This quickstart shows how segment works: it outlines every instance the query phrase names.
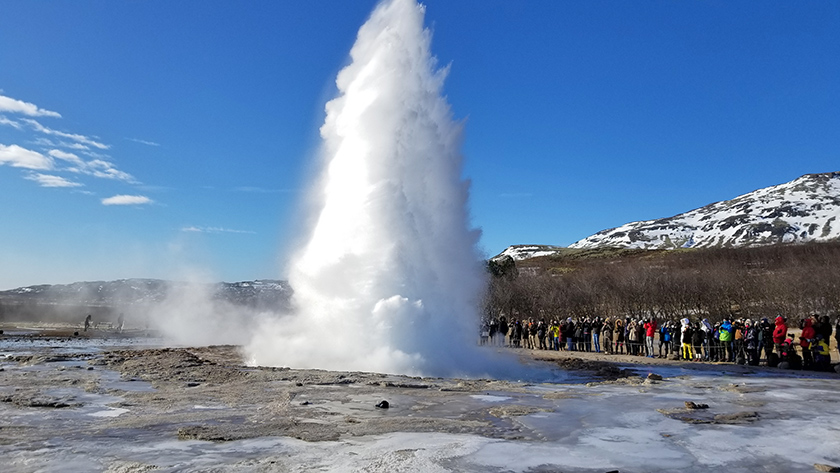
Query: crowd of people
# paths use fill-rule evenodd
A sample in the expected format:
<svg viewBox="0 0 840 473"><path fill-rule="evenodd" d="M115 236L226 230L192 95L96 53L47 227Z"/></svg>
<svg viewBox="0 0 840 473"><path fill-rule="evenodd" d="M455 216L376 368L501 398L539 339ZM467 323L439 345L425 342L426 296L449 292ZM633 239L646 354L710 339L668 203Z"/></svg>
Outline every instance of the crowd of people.
<svg viewBox="0 0 840 473"><path fill-rule="evenodd" d="M515 319L507 320L505 316L490 321L483 327L487 343L515 348L579 351L666 358L670 357L690 361L728 362L758 366L762 358L767 365L803 369L827 370L831 368L830 340L833 333L840 347L840 316L833 327L828 316L815 314L801 320L799 326L801 330L798 340L789 331L787 319L780 315L771 322L767 317L757 320L727 317L713 324L706 318L693 321L689 319L659 321L655 318L642 319L628 318L568 318L564 321L553 320Z"/></svg>

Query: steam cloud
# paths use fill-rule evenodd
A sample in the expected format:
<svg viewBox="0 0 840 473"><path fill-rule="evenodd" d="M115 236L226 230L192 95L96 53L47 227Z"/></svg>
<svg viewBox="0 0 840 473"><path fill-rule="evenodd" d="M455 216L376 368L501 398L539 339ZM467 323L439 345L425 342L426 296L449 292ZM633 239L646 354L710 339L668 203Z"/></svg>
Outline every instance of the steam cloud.
<svg viewBox="0 0 840 473"><path fill-rule="evenodd" d="M361 28L350 54L352 61L337 77L338 97L326 104L326 119L322 128L324 168L320 180L314 185L315 219L310 238L293 259L289 276L294 292L294 314L265 320L246 348L254 364L342 370L358 370L418 375L453 376L478 375L489 371L488 352L476 348L478 299L485 280L477 245L480 232L469 228L468 183L462 179L461 130L441 92L447 69L439 69L430 51L431 33L423 27L425 8L412 0L388 0L379 5Z"/></svg>

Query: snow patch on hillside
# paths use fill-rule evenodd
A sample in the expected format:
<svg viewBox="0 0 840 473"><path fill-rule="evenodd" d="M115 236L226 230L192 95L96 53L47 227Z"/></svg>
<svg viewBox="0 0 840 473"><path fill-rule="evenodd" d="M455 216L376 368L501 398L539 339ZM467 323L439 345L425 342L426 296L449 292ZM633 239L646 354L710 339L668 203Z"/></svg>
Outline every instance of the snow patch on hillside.
<svg viewBox="0 0 840 473"><path fill-rule="evenodd" d="M799 243L840 239L840 172L818 174L809 174L787 183L757 190L730 200L715 203L669 218L632 222L616 228L605 230L572 244L570 248L582 249L604 247L638 248L645 249L690 247L733 247L766 245L780 243Z"/></svg>

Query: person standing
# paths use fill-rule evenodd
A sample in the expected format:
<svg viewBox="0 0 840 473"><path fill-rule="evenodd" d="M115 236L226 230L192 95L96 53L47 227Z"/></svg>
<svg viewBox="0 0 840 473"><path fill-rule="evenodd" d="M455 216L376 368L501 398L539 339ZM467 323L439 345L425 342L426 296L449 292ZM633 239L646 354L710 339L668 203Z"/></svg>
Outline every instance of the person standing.
<svg viewBox="0 0 840 473"><path fill-rule="evenodd" d="M84 330L85 332L91 327L92 323L92 317L89 313L85 318L84 323Z"/></svg>
<svg viewBox="0 0 840 473"><path fill-rule="evenodd" d="M773 338L773 326L765 316L761 321L759 328L758 326L759 334L759 356L764 351L765 361L769 363L770 356L773 352L774 347Z"/></svg>
<svg viewBox="0 0 840 473"><path fill-rule="evenodd" d="M840 352L840 315L836 320L835 326L834 329L834 334L836 343L836 347ZM827 343L830 343L830 338L824 341Z"/></svg>
<svg viewBox="0 0 840 473"><path fill-rule="evenodd" d="M592 323L589 317L584 319L583 328L583 347L584 351L588 352L592 352Z"/></svg>
<svg viewBox="0 0 840 473"><path fill-rule="evenodd" d="M830 341L832 333L832 325L831 327L829 316L823 315L820 319L820 327L817 331L817 335L821 335L823 341L827 342Z"/></svg>
<svg viewBox="0 0 840 473"><path fill-rule="evenodd" d="M490 320L488 333L489 337L489 341L491 346L497 346L496 339L498 332L499 325L497 320L498 319L494 318Z"/></svg>
<svg viewBox="0 0 840 473"><path fill-rule="evenodd" d="M566 323L564 333L566 334L567 348L568 351L575 351L574 338L576 330L576 326L571 317L568 317Z"/></svg>
<svg viewBox="0 0 840 473"><path fill-rule="evenodd" d="M712 357L711 356L710 347L712 339L713 333L713 327L707 318L703 318L701 325L701 330L703 334L703 341L702 345L703 349L703 359L706 361L710 361Z"/></svg>
<svg viewBox="0 0 840 473"><path fill-rule="evenodd" d="M804 321L803 327L800 336L800 346L802 350L803 369L811 369L813 365L813 359L810 346L816 336L816 332L813 326L812 318L808 317Z"/></svg>
<svg viewBox="0 0 840 473"><path fill-rule="evenodd" d="M759 362L758 345L759 347L759 330L754 325L751 320L747 319L745 323L744 336L744 343L745 347L747 364L751 366L758 366Z"/></svg>
<svg viewBox="0 0 840 473"><path fill-rule="evenodd" d="M724 349L724 361L730 362L734 362L733 343L733 339L734 337L732 324L728 318L724 318L719 330L719 339Z"/></svg>
<svg viewBox="0 0 840 473"><path fill-rule="evenodd" d="M548 328L546 324L544 319L540 319L537 326L537 336L539 343L539 349L544 350L548 348L546 343L546 339L548 331Z"/></svg>
<svg viewBox="0 0 840 473"><path fill-rule="evenodd" d="M581 320L583 319L577 321L575 328L575 342L577 351L585 351L584 340L584 328L585 320Z"/></svg>
<svg viewBox="0 0 840 473"><path fill-rule="evenodd" d="M601 332L603 323L600 317L595 317L595 318L592 324L592 332L593 348L596 353L600 353L601 349L600 340L601 336Z"/></svg>
<svg viewBox="0 0 840 473"><path fill-rule="evenodd" d="M688 318L683 318L681 321L681 333L680 333L682 356L682 360L690 361L694 358L692 346L692 341L693 331L690 322Z"/></svg>
<svg viewBox="0 0 840 473"><path fill-rule="evenodd" d="M602 325L601 334L603 345L607 354L612 354L613 352L612 340L613 328L612 320L609 318L607 318Z"/></svg>
<svg viewBox="0 0 840 473"><path fill-rule="evenodd" d="M507 343L508 325L506 317L502 316L499 320L499 331L501 343L502 346L505 346Z"/></svg>
<svg viewBox="0 0 840 473"><path fill-rule="evenodd" d="M702 349L703 341L705 337L702 328L702 323L695 323L692 328L693 331L692 336L692 342L694 353L694 361L702 361Z"/></svg>
<svg viewBox="0 0 840 473"><path fill-rule="evenodd" d="M619 354L623 354L625 350L624 348L625 342L625 331L624 324L621 318L619 316L615 321L614 325L615 353Z"/></svg>
<svg viewBox="0 0 840 473"><path fill-rule="evenodd" d="M663 357L663 345L665 351L664 355L667 359L669 353L671 332L670 333L670 329L669 322L665 322L667 323L663 323L659 330L659 358Z"/></svg>
<svg viewBox="0 0 840 473"><path fill-rule="evenodd" d="M654 338L657 331L657 324L656 319L652 317L644 324L646 347L646 356L653 358L654 356Z"/></svg>
<svg viewBox="0 0 840 473"><path fill-rule="evenodd" d="M626 337L628 349L628 354L634 356L638 354L637 349L638 343L636 325L637 323L635 319L631 319L625 328L626 332Z"/></svg>
<svg viewBox="0 0 840 473"><path fill-rule="evenodd" d="M775 348L777 353L781 354L781 349L787 335L787 326L784 319L780 314L775 319L775 326L772 337Z"/></svg>

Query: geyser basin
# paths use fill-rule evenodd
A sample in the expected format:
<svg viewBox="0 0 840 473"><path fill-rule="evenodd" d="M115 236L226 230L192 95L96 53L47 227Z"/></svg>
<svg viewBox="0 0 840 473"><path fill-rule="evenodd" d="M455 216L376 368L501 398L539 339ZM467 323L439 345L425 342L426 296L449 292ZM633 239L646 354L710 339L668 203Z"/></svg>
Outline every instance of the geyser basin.
<svg viewBox="0 0 840 473"><path fill-rule="evenodd" d="M447 69L438 69L430 50L431 34L423 25L425 8L412 0L391 0L381 3L360 30L350 54L352 62L337 76L338 97L326 104L326 120L320 131L323 139L323 171L312 192L314 224L307 243L294 257L289 277L294 293L295 313L265 322L247 348L254 364L411 374L458 376L491 374L500 364L475 347L478 299L485 278L476 247L480 233L469 226L468 184L462 177L461 130L441 92Z"/></svg>

